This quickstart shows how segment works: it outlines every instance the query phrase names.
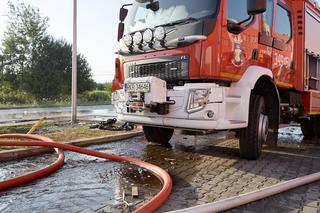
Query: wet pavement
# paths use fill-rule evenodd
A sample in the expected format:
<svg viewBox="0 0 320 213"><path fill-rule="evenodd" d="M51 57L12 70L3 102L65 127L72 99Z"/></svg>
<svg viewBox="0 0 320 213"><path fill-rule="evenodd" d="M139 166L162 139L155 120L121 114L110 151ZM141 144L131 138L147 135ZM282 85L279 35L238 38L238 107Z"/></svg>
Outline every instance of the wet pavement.
<svg viewBox="0 0 320 213"><path fill-rule="evenodd" d="M147 143L143 137L138 137L120 142L89 147L100 151L135 157L157 165L169 171L174 181L174 187L173 192L168 201L158 212L164 212L211 202L270 186L283 181L320 171L320 147L313 145L301 145L303 137L298 127L290 127L280 131L280 147L276 148L265 147L262 157L257 161L247 161L239 158L238 143L237 139L226 139L229 134L222 132L216 134L203 136L185 135L175 135L170 147L164 147L153 144ZM126 208L123 199L132 204L131 210L152 197L161 187L160 182L148 172L127 164L116 163L67 152L66 164L62 169L46 178L27 185L0 193L0 212L99 212L120 212ZM318 182L242 207L229 212L312 212L318 213L320 209L320 183ZM18 171L22 173L53 161L55 155L46 155L39 158L31 158L12 164L12 162L1 163L0 180L14 175ZM131 199L131 186L139 186L139 198Z"/></svg>
<svg viewBox="0 0 320 213"><path fill-rule="evenodd" d="M30 108L8 109L0 109L0 123L12 123L24 121L35 120L45 116L49 118L56 118L71 117L71 107L47 107L45 108ZM114 117L115 113L114 109L112 105L97 105L93 106L78 106L78 114L80 117L97 118L110 117Z"/></svg>

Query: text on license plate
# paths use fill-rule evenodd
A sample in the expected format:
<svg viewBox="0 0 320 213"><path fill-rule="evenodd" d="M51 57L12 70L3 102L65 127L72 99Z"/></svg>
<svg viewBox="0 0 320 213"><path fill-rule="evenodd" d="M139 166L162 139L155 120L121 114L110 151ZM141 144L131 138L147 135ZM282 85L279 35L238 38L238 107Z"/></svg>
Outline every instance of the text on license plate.
<svg viewBox="0 0 320 213"><path fill-rule="evenodd" d="M125 92L141 92L146 93L150 92L150 83L128 83L126 84L125 85Z"/></svg>

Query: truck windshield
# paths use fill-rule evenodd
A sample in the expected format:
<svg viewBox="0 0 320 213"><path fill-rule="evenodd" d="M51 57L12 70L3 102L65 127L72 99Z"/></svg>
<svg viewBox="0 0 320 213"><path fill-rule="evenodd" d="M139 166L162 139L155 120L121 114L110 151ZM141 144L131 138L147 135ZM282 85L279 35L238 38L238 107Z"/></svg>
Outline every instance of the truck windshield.
<svg viewBox="0 0 320 213"><path fill-rule="evenodd" d="M181 23L178 21L182 20L199 19L208 17L216 15L218 7L219 0L158 0L159 4L159 9L155 11L147 9L152 1L136 0L130 10L128 17L126 21L126 33L130 33L136 31L142 30L147 28L151 28L172 23ZM146 2L144 3L138 3L140 2Z"/></svg>

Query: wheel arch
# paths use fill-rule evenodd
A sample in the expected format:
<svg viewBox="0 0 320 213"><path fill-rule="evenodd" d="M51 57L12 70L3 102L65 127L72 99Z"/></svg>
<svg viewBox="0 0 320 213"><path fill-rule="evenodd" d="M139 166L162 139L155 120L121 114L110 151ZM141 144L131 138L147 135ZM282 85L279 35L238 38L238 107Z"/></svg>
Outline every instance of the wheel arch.
<svg viewBox="0 0 320 213"><path fill-rule="evenodd" d="M280 120L280 97L278 89L274 82L273 74L271 70L263 67L257 66L250 66L245 73L239 82L231 84L232 87L246 87L251 89L251 94L247 94L251 97L252 94L259 95L263 96L265 99L265 103L267 108L270 125L268 141L268 145L276 145L277 141L279 124Z"/></svg>

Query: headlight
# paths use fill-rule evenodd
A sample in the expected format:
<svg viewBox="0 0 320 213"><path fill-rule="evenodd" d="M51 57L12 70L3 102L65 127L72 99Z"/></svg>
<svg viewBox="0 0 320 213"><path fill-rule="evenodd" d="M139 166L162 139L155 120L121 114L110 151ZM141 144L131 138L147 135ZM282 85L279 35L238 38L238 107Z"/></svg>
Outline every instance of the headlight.
<svg viewBox="0 0 320 213"><path fill-rule="evenodd" d="M153 31L150 29L148 29L144 31L143 36L143 40L147 43L151 43L153 40Z"/></svg>
<svg viewBox="0 0 320 213"><path fill-rule="evenodd" d="M133 43L133 39L131 35L129 34L128 34L124 36L123 39L124 42L127 47L130 47Z"/></svg>
<svg viewBox="0 0 320 213"><path fill-rule="evenodd" d="M155 40L162 41L165 39L166 35L165 28L163 27L157 27L154 32L154 37L157 39Z"/></svg>
<svg viewBox="0 0 320 213"><path fill-rule="evenodd" d="M189 113L193 113L201 110L204 109L208 102L208 98L210 93L210 90L208 89L192 89L194 90L190 90L188 103L187 112Z"/></svg>
<svg viewBox="0 0 320 213"><path fill-rule="evenodd" d="M136 32L133 37L133 40L136 45L138 45L142 43L143 37L141 32Z"/></svg>

